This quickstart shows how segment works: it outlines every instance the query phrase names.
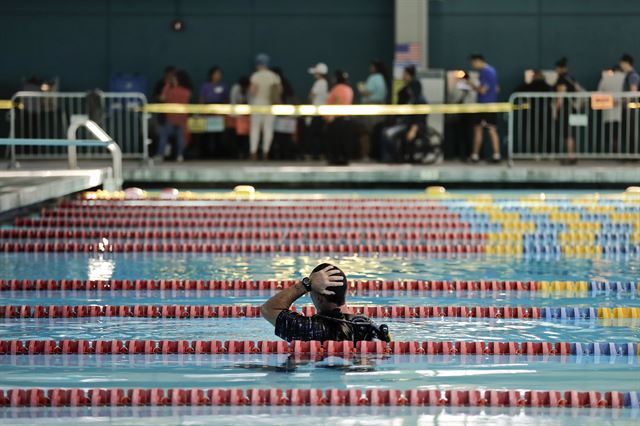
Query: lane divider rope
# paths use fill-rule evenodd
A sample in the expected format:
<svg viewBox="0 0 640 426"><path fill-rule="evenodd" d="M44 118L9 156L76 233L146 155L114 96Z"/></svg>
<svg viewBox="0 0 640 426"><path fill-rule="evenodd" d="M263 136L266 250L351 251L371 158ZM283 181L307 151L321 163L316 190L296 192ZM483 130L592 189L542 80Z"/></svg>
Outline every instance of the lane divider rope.
<svg viewBox="0 0 640 426"><path fill-rule="evenodd" d="M267 240L284 238L298 240L335 240L341 238L356 240L362 239L375 241L383 239L406 240L453 240L484 241L487 237L485 233L457 232L413 232L409 231L393 232L386 232L364 231L359 232L349 231L342 232L330 231L224 231L150 229L145 230L109 229L81 229L39 228L34 229L14 228L12 229L0 229L0 238L124 238L131 239L136 238L155 239L260 239Z"/></svg>
<svg viewBox="0 0 640 426"><path fill-rule="evenodd" d="M586 235L579 232L565 232L543 231L539 230L534 232L503 230L499 232L490 232L432 231L385 231L381 232L373 230L361 231L321 231L267 230L237 231L233 230L217 231L180 229L176 230L164 229L130 229L108 228L72 229L49 227L21 228L0 229L0 238L103 238L176 239L271 239L337 240L342 239L359 241L364 240L423 240L460 240L479 241L490 240L519 242L524 241L541 243L564 239L576 242L592 242L599 239L618 239L623 240L634 235L634 233L624 231L616 232L600 232L593 235Z"/></svg>
<svg viewBox="0 0 640 426"><path fill-rule="evenodd" d="M182 205L178 204L166 205L157 204L141 205L122 204L110 206L111 210L118 212L154 212L158 211L167 212L223 212L227 213L244 212L289 212L293 213L300 212L318 212L317 206L303 204L297 205L293 212L291 206L283 205L250 205L250 203L198 205ZM446 212L460 207L436 203L409 206L392 204L388 205L361 205L342 204L338 205L340 212L364 212L381 213L398 211L403 212ZM50 212L61 211L93 213L104 211L104 205L96 204L87 204L82 202L78 204L63 203L53 208L41 208L41 214L46 215ZM476 211L471 207L466 207L469 212Z"/></svg>
<svg viewBox="0 0 640 426"><path fill-rule="evenodd" d="M357 229L372 228L376 229L380 228L439 229L469 229L471 224L450 219L443 219L424 221L404 221L400 222L388 219L362 221L354 219L347 220L325 221L312 222L304 219L292 220L278 220L270 219L262 220L258 218L250 219L222 219L216 220L200 219L148 219L106 218L102 219L82 218L38 218L20 217L15 220L15 226L26 227L64 227L68 228L79 227L109 227L160 228L246 228L255 227L263 229L268 228L352 228Z"/></svg>
<svg viewBox="0 0 640 426"><path fill-rule="evenodd" d="M421 292L442 291L451 292L468 291L491 292L513 291L522 292L575 292L589 293L594 292L615 293L634 292L640 294L640 281L542 281L488 280L349 280L348 285L351 292L366 291ZM0 291L70 290L77 291L159 290L249 290L280 290L294 285L298 280L148 280L144 279L130 280L66 280L42 279L28 280L13 279L9 280L0 280Z"/></svg>
<svg viewBox="0 0 640 426"><path fill-rule="evenodd" d="M330 194L326 196L300 194L296 195L268 193L254 193L254 198L244 197L234 192L223 193L219 192L185 192L178 194L178 201L202 201L241 205L246 205L248 202L265 205L276 202L300 202L318 204L353 204L370 205L375 203L384 204L431 205L435 204L456 205L465 205L471 203L493 206L505 203L509 205L530 206L565 206L569 207L632 206L640 202L640 197L635 193L627 191L609 195L589 194L578 199L574 195L560 194L545 194L544 201L539 194L511 197L498 195L484 194L439 193L434 195L419 193L413 195L365 197L356 197L352 195L343 197ZM99 205L103 204L130 205L132 200L126 199L124 191L85 191L77 200L63 200L61 205ZM162 200L162 195L158 192L146 192L139 200L151 201Z"/></svg>
<svg viewBox="0 0 640 426"><path fill-rule="evenodd" d="M602 318L635 319L640 318L640 307L573 307L565 307L477 306L410 306L393 305L389 306L351 306L353 312L375 318L485 318L550 319L591 319ZM102 317L175 318L181 319L200 318L255 318L261 316L260 305L138 305L6 305L0 306L0 318L67 318ZM307 316L316 315L315 306L306 305L299 308L299 312Z"/></svg>
<svg viewBox="0 0 640 426"><path fill-rule="evenodd" d="M44 252L182 252L205 253L408 253L461 254L467 253L476 254L485 252L484 245L466 244L402 245L389 243L385 244L319 244L315 243L307 244L291 244L222 243L218 244L206 243L112 243L54 242L0 242L0 252L31 252L35 253ZM624 254L636 253L630 247Z"/></svg>
<svg viewBox="0 0 640 426"><path fill-rule="evenodd" d="M228 212L212 211L190 212L172 212L164 210L156 211L115 211L111 209L107 211L103 210L80 212L66 210L51 210L42 212L41 217L50 218L65 218L70 219L128 217L138 219L146 219L153 218L162 219L166 218L173 219L228 219L232 218L243 219L267 219L271 220L282 219L328 220L357 219L390 219L401 218L431 220L459 220L462 214L454 212L408 212L404 209L393 213L385 212L364 212L360 211L346 212L313 212L277 211L252 210L238 212L232 211ZM469 218L486 218L485 214L468 214Z"/></svg>
<svg viewBox="0 0 640 426"><path fill-rule="evenodd" d="M352 355L480 355L574 356L609 356L632 357L640 356L640 348L638 343L588 342L495 342L474 341L470 342L456 341L394 341L390 343L378 341L360 341L355 343L350 341L263 341L175 340L0 340L0 355L45 355L68 354L265 354Z"/></svg>
<svg viewBox="0 0 640 426"><path fill-rule="evenodd" d="M435 390L418 389L402 390L376 389L271 389L186 388L92 388L49 389L33 388L12 388L0 391L0 406L7 407L116 406L416 406L535 407L602 408L639 408L640 392L607 392L567 390L563 391L519 390Z"/></svg>
<svg viewBox="0 0 640 426"><path fill-rule="evenodd" d="M86 243L82 242L57 242L0 242L0 252L10 253L15 252L39 253L56 252L84 253L99 252L170 252L193 253L326 253L373 254L431 254L442 255L453 254L457 255L472 254L532 256L576 256L589 257L612 256L635 257L640 254L640 244L616 243L595 246L587 243L578 245L546 244L523 245L519 244L506 244L490 245L478 243L470 244L413 244L405 245L394 242L350 244L338 243L315 243L301 244L292 242L288 243L268 243L263 241L259 243L202 243L164 242L160 243L142 242L113 243L107 242Z"/></svg>
<svg viewBox="0 0 640 426"><path fill-rule="evenodd" d="M255 318L261 316L260 305L139 305L6 305L0 306L0 318L70 318L93 317L125 317L190 319L195 318ZM552 318L582 318L589 319L598 317L598 308L576 308L572 309L562 308L512 307L422 306L399 306L352 306L351 309L356 313L376 318L429 318L440 317L463 318L527 318L538 319L548 315ZM299 308L299 312L307 316L317 314L314 306L307 305ZM637 311L640 318L640 308L616 308L616 314L629 314L629 310Z"/></svg>

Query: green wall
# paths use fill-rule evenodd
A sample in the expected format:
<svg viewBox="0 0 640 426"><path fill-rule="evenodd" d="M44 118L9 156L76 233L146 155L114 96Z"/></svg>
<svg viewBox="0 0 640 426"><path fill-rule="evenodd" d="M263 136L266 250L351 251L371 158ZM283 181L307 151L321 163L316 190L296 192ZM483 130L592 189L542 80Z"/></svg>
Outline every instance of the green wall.
<svg viewBox="0 0 640 426"><path fill-rule="evenodd" d="M131 0L1 0L0 5L0 26L4 35L2 68L0 72L0 97L5 98L18 89L22 78L35 74L41 76L60 76L63 91L84 90L96 87L106 88L111 74L120 71L137 72L146 76L150 87L159 78L164 67L169 64L185 69L190 73L196 87L202 83L209 67L218 64L224 68L227 82L232 83L241 75L251 73L254 55L263 51L271 54L273 65L281 66L299 94L305 98L312 81L306 73L307 68L319 61L326 61L331 69L341 67L351 73L353 83L366 78L369 59L380 58L391 63L393 51L393 0ZM170 32L170 22L178 16L187 24L183 33Z"/></svg>
<svg viewBox="0 0 640 426"><path fill-rule="evenodd" d="M333 70L338 66L350 72L353 83L364 78L370 58L381 58L390 64L393 53L393 0L1 0L0 5L0 24L3 31L3 52L0 73L0 98L6 98L19 88L21 78L35 74L43 76L60 75L63 90L84 90L95 87L106 88L109 76L116 71L138 72L146 76L150 85L158 78L165 65L172 64L188 70L197 86L202 82L209 66L216 64L224 66L228 83L250 72L255 53L265 51L271 54L274 64L282 66L300 95L305 95L311 83L305 68L318 61L326 61ZM466 67L468 53L481 51L500 73L503 99L520 83L524 68L551 68L558 57L568 55L572 72L586 88L595 88L601 68L614 64L622 52L628 52L640 59L640 0L430 0L429 57L431 67L452 69ZM168 26L176 16L186 21L184 33L172 33Z"/></svg>
<svg viewBox="0 0 640 426"><path fill-rule="evenodd" d="M523 70L529 68L551 69L558 58L568 56L570 71L586 89L596 89L601 70L616 63L623 52L631 53L640 65L640 1L634 0L431 0L429 8L430 18L429 39L430 66L451 69L468 67L467 56L473 52L481 52L498 71L502 88L501 98L506 99L522 80Z"/></svg>

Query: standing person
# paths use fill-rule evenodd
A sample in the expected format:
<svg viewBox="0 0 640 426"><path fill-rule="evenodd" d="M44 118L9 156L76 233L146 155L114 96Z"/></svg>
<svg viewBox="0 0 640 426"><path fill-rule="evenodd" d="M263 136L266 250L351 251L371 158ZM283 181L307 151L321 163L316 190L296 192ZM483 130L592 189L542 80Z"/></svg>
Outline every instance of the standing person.
<svg viewBox="0 0 640 426"><path fill-rule="evenodd" d="M479 85L469 81L470 86L477 92L477 103L495 103L497 100L497 96L499 88L498 83L498 78L496 70L486 62L485 58L480 54L472 54L470 57L470 62L473 69L479 71ZM474 137L470 161L478 164L480 151L483 140L483 130L487 129L491 140L493 151L492 162L497 163L501 161L500 146L499 136L497 130L497 113L480 113L475 114L474 133Z"/></svg>
<svg viewBox="0 0 640 426"><path fill-rule="evenodd" d="M273 67L272 70L280 79L282 89L280 97L279 102L283 104L296 104L297 100L293 87L290 83L288 79L284 76L284 72L281 67Z"/></svg>
<svg viewBox="0 0 640 426"><path fill-rule="evenodd" d="M325 121L323 117L317 116L312 117L306 117L304 121L305 129L303 141L303 155L318 160L321 154L322 141L324 137ZM310 103L316 106L326 104L329 93L329 83L327 78L328 72L328 66L324 63L318 63L313 67L308 69L309 74L312 74L315 80L308 97Z"/></svg>
<svg viewBox="0 0 640 426"><path fill-rule="evenodd" d="M640 76L634 67L634 60L632 56L628 54L623 54L619 61L619 66L623 73L625 73L625 77L623 87L623 92L638 92L640 83Z"/></svg>
<svg viewBox="0 0 640 426"><path fill-rule="evenodd" d="M519 135L528 137L533 147L534 152L547 153L551 152L550 134L547 128L547 123L552 122L552 109L547 99L543 99L543 102L529 102L527 108L527 113L522 115L522 121L521 128L525 130ZM547 93L553 91L552 87L548 84L542 71L534 69L530 83L523 82L516 90L518 92L524 92Z"/></svg>
<svg viewBox="0 0 640 426"><path fill-rule="evenodd" d="M569 165L573 165L577 163L577 159L574 157L575 153L575 141L571 133L569 122L570 111L572 107L571 101L568 98L557 96L554 114L556 133L558 134L558 138L562 140L566 146L568 158L561 161L562 164ZM557 74L557 80L554 86L554 91L560 94L572 93L576 92L576 88L577 84L574 78L569 74L568 67L568 59L564 56L555 63L555 70Z"/></svg>
<svg viewBox="0 0 640 426"><path fill-rule="evenodd" d="M222 80L223 76L222 71L218 66L214 66L209 70L208 77L208 81L201 86L199 94L199 103L204 104L225 104L229 102L229 94L227 86ZM224 141L224 121L223 117L216 117L222 122L216 124L222 124L222 128L218 129L214 129L205 133L202 138L205 145L204 150L207 156L214 156L225 150L223 149Z"/></svg>
<svg viewBox="0 0 640 426"><path fill-rule="evenodd" d="M617 153L621 152L621 147L619 141L622 118L622 106L620 100L615 99L612 107L601 111L601 120L603 123L603 129L601 142L605 152ZM603 70L602 75L597 87L597 91L603 93L615 93L621 91L623 86L624 80L615 77L616 72L621 74L621 70L618 64Z"/></svg>
<svg viewBox="0 0 640 426"><path fill-rule="evenodd" d="M339 165L344 165L348 164L356 137L351 119L345 116L333 117L327 116L325 118L327 122L326 141L325 145L327 150L327 159L330 164ZM336 70L334 74L335 83L328 96L327 101L327 105L352 105L354 94L353 90L348 83L348 74L341 70Z"/></svg>
<svg viewBox="0 0 640 426"><path fill-rule="evenodd" d="M169 83L171 79L175 78L176 70L175 66L167 66L164 70L162 78L158 80L154 86L151 98L153 102L160 103L162 102L160 98L165 85ZM152 114L149 124L152 139L156 148L159 142L160 127L166 122L166 114L162 113L155 114Z"/></svg>
<svg viewBox="0 0 640 426"><path fill-rule="evenodd" d="M223 75L222 71L218 66L214 66L209 70L208 77L208 81L201 86L199 94L199 102L202 104L224 104L229 102L229 94L227 86L223 81Z"/></svg>
<svg viewBox="0 0 640 426"><path fill-rule="evenodd" d="M250 101L251 105L260 106L270 106L280 101L282 90L282 86L281 81L277 74L272 71L268 68L270 60L269 56L265 54L259 54L256 58L256 70L250 78L250 87L249 91L251 95ZM274 116L270 114L251 114L250 142L250 160L257 160L257 154L261 131L263 143L262 146L263 159L267 158L273 138L273 130Z"/></svg>
<svg viewBox="0 0 640 426"><path fill-rule="evenodd" d="M633 97L624 99L622 112L623 126L623 136L626 140L626 152L631 153L638 153L637 131L636 128L638 121L638 108L630 109L627 105L631 102L636 103L640 100L634 95ZM634 68L634 60L632 56L628 54L623 54L619 61L620 68L625 75L623 86L623 92L638 92L640 83L640 76Z"/></svg>
<svg viewBox="0 0 640 426"><path fill-rule="evenodd" d="M358 83L358 90L363 104L386 104L389 100L389 81L384 64L380 61L376 60L372 60L369 65L369 75L364 83ZM379 137L375 131L376 125L384 121L384 116L365 116L359 118L358 122L361 123L361 127L359 139L361 157L365 160L369 159L371 152L370 146L379 144Z"/></svg>
<svg viewBox="0 0 640 426"><path fill-rule="evenodd" d="M152 98L154 102L160 102L160 97L165 86L167 84L171 81L171 79L175 77L177 71L174 66L167 66L164 70L162 78L155 83L154 89Z"/></svg>
<svg viewBox="0 0 640 426"><path fill-rule="evenodd" d="M321 62L308 69L309 74L313 75L315 81L309 93L309 101L314 105L326 105L329 93L329 85L327 76L328 74L328 66L324 63Z"/></svg>
<svg viewBox="0 0 640 426"><path fill-rule="evenodd" d="M388 94L386 71L382 62L380 61L374 60L369 63L369 75L365 83L359 83L359 90L363 104L384 104L387 102Z"/></svg>
<svg viewBox="0 0 640 426"><path fill-rule="evenodd" d="M186 142L189 138L187 126L188 114L172 113L166 115L166 122L159 126L159 142L154 159L161 161L164 157L165 150L171 136L175 136L176 142L176 161L181 162L185 159L183 156ZM191 80L185 71L178 71L175 75L170 78L163 88L160 97L161 102L168 103L176 103L185 104L189 102L192 92Z"/></svg>
<svg viewBox="0 0 640 426"><path fill-rule="evenodd" d="M236 156L243 159L247 158L249 150L249 143L248 139L250 124L250 116L246 115L230 116L230 135L231 140L236 139L231 149L235 151ZM248 76L242 76L232 87L230 93L230 103L234 105L244 105L249 103L249 93L250 81Z"/></svg>
<svg viewBox="0 0 640 426"><path fill-rule="evenodd" d="M274 138L271 147L271 158L290 160L295 158L298 147L296 143L297 129L298 121L297 117L285 116L281 116L274 119ZM272 71L276 73L280 79L282 90L279 103L286 104L298 104L297 99L293 87L285 76L281 67L273 67Z"/></svg>

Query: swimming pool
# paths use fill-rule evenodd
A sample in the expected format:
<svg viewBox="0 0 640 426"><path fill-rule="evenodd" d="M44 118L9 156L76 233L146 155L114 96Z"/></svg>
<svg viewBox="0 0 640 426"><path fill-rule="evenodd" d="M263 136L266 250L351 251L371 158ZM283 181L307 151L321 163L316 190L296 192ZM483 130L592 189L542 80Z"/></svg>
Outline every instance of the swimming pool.
<svg viewBox="0 0 640 426"><path fill-rule="evenodd" d="M640 201L627 194L474 193L429 197L407 192L313 193L303 192L266 194L253 200L221 193L188 193L180 200L69 200L0 228L0 353L0 387L4 401L0 417L13 423L69 421L92 416L92 421L207 424L243 422L288 424L292 415L309 423L339 422L340 415L353 416L353 422L380 424L454 422L521 424L595 422L633 423L638 421L640 306ZM256 316L258 305L321 262L338 263L351 278L350 303L391 327L394 345L278 344L271 325ZM310 301L306 297L295 302L296 309L309 313Z"/></svg>

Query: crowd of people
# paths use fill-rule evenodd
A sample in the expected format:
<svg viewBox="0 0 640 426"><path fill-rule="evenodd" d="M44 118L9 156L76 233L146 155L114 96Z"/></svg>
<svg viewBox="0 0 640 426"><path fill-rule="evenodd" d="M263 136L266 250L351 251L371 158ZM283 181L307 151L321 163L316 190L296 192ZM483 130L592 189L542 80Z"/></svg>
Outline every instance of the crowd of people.
<svg viewBox="0 0 640 426"><path fill-rule="evenodd" d="M325 116L277 118L268 114L218 117L211 128L191 134L188 114L169 113L154 115L152 130L155 144L155 160L167 158L169 142L173 141L172 157L181 162L187 155L192 158L248 158L255 161L269 159L326 159L331 164L345 164L354 159L388 162L410 162L431 163L442 159L441 149L431 136L426 115L346 117L329 117ZM390 104L392 96L391 81L384 64L379 61L371 61L367 80L352 87L348 73L339 69L330 73L326 63L318 63L307 70L313 79L308 95L302 98L297 96L280 68L271 67L269 55L259 54L255 59L255 71L250 75L241 77L230 88L225 82L222 68L212 67L208 74L208 79L197 91L197 102L204 104L239 104L262 105L310 103L314 105L352 105L357 94L362 104ZM467 160L471 163L480 162L485 129L491 143L492 153L488 161L499 163L502 159L497 113L478 113L470 116L469 122L472 132ZM476 103L496 103L500 88L496 69L480 54L472 54L469 65L477 72L477 79L470 79L467 73L461 77L475 94ZM173 67L166 67L163 78L154 87L153 98L156 102L189 103L195 95L188 73ZM567 58L561 58L556 64L557 81L554 86L548 85L541 71L534 72L532 81L520 87L518 91L554 91L560 93L575 92L583 89L569 72ZM404 68L402 86L396 95L396 103L418 105L428 103L414 66ZM568 128L570 107L566 99L558 97L553 119L569 154L567 164L574 164L575 143ZM633 66L633 58L625 53L618 62L619 70L625 73L623 91L637 91L640 79Z"/></svg>
<svg viewBox="0 0 640 426"><path fill-rule="evenodd" d="M193 133L189 129L189 115L176 113L154 114L152 127L155 145L153 150L155 159L160 161L167 157L169 142L173 141L172 157L177 161L183 161L188 152L190 158L248 158L255 161L272 158L291 159L326 159L332 164L345 164L354 159L374 159L391 162L407 160L413 151L409 145L422 146L417 139L424 139L427 132L427 119L425 115L400 117L334 117L320 116L293 118L277 118L270 114L218 117L224 123L219 128ZM255 60L255 71L249 76L243 76L230 87L224 82L222 68L212 67L207 80L197 91L197 102L204 104L245 104L266 106L276 104L309 103L315 105L352 105L358 94L361 102L368 104L388 104L391 100L391 81L381 61L371 61L367 80L357 84L354 92L348 72L338 69L330 73L326 63L318 63L307 70L314 79L306 99L299 99L280 68L270 66L270 58L265 54L258 54ZM189 103L194 96L194 89L187 72L168 66L161 80L155 85L153 96L154 102ZM426 104L421 84L416 75L416 67L409 66L404 69L403 86L398 93L398 102L404 104ZM282 128L277 128L278 119Z"/></svg>

